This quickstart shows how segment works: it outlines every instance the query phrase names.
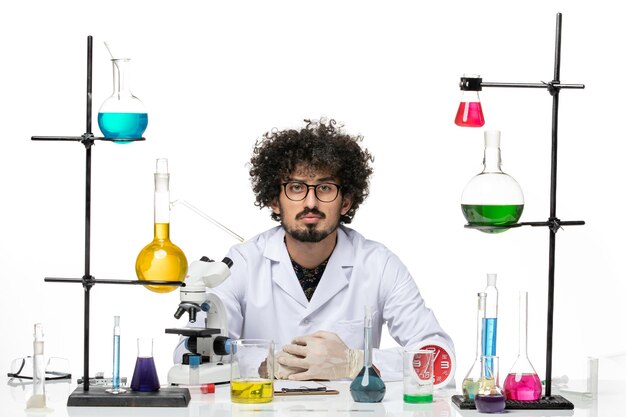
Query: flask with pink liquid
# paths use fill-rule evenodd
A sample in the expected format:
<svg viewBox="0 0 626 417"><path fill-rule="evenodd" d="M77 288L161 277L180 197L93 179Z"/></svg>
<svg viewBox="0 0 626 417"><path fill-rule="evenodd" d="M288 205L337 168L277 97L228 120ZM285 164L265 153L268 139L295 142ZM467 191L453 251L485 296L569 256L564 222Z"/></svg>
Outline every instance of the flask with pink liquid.
<svg viewBox="0 0 626 417"><path fill-rule="evenodd" d="M527 353L527 310L528 296L527 292L520 292L519 301L519 354L504 382L504 393L507 399L522 401L535 401L541 399L542 389L542 384L529 359Z"/></svg>

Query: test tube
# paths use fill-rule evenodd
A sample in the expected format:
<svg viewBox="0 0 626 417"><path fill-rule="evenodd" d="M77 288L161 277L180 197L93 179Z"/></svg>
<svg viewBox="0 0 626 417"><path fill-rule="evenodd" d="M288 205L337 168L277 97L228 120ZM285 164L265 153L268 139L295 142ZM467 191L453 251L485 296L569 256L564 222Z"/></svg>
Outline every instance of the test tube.
<svg viewBox="0 0 626 417"><path fill-rule="evenodd" d="M113 365L112 380L112 384L111 388L106 390L108 392L114 394L122 393L126 391L120 387L120 338L121 334L120 327L120 316L114 316L113 339Z"/></svg>

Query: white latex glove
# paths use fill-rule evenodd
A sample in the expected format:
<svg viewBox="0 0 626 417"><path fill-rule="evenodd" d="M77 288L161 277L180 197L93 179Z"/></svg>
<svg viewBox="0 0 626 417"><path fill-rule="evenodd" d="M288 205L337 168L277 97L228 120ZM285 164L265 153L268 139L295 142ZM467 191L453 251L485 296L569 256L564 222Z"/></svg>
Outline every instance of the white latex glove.
<svg viewBox="0 0 626 417"><path fill-rule="evenodd" d="M291 367L284 365L280 363L280 358L288 358L286 357L296 358L290 354L283 351L275 352L274 361L275 364L274 369L274 377L277 379L289 379L290 375L306 371L306 369L300 368Z"/></svg>
<svg viewBox="0 0 626 417"><path fill-rule="evenodd" d="M333 380L345 378L354 378L363 366L363 351L348 348L337 334L324 331L319 331L310 335L298 337L292 340L292 344L283 346L283 351L291 355L278 358L278 363L291 368L302 368L304 372L290 374L288 378L292 380L309 380L318 379Z"/></svg>

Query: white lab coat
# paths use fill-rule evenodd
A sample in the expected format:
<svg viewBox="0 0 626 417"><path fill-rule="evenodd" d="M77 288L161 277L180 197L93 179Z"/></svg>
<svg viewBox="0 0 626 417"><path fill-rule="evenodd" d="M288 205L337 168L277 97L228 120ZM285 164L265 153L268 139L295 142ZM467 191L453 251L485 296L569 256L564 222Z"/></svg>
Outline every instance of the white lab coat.
<svg viewBox="0 0 626 417"><path fill-rule="evenodd" d="M258 235L244 243L233 247L227 256L233 260L230 278L213 290L224 302L228 314L229 332L232 339L254 338L273 339L277 351L295 337L323 330L337 333L349 348L364 349L363 325L364 305L374 306L373 329L373 363L379 369L384 380L402 380L402 347L416 345L426 340L440 343L453 355L453 342L440 326L431 310L427 308L411 275L398 257L380 243L368 240L356 231L343 226L338 229L337 243L310 302L306 298L294 271L284 242L285 230L279 226ZM379 350L383 323L387 324L390 335L399 343L400 347ZM175 358L179 358L185 350L183 340L175 352ZM199 314L195 326L203 325L204 317Z"/></svg>

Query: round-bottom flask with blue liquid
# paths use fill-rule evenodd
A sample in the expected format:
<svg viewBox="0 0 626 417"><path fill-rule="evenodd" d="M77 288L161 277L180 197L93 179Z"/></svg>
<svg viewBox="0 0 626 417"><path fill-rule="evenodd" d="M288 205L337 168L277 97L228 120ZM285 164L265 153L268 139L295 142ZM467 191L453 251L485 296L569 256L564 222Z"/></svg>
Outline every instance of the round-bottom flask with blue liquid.
<svg viewBox="0 0 626 417"><path fill-rule="evenodd" d="M147 128L148 122L148 115L144 105L140 100L131 93L129 83L129 71L130 59L126 58L120 59L112 59L113 69L113 94L103 102L98 113L98 125L104 137L118 143L127 143L132 141L127 139L140 139Z"/></svg>
<svg viewBox="0 0 626 417"><path fill-rule="evenodd" d="M136 139L141 138L147 127L148 121L148 117L147 113L131 113L125 112L121 113L115 112L98 112L98 124L105 138L120 139ZM119 140L115 142L126 143L130 141Z"/></svg>

